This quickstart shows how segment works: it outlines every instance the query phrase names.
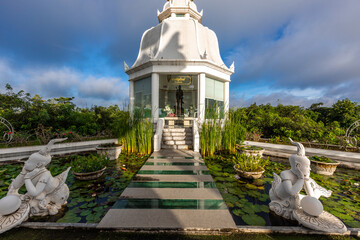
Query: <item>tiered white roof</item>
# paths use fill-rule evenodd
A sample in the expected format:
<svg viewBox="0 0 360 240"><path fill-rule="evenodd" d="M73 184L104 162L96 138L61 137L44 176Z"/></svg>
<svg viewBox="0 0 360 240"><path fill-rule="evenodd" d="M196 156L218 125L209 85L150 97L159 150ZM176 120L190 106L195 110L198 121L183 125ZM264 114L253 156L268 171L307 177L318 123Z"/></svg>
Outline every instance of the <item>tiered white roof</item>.
<svg viewBox="0 0 360 240"><path fill-rule="evenodd" d="M206 27L201 24L202 14L198 12L195 3L190 0L170 0L165 3L162 12L158 12L159 25L147 30L143 35L137 60L134 64L128 71L138 67L151 61L174 61L178 60L187 61L195 61L204 60L221 68L228 71L233 72L233 70L226 67L220 55L218 40L215 32Z"/></svg>

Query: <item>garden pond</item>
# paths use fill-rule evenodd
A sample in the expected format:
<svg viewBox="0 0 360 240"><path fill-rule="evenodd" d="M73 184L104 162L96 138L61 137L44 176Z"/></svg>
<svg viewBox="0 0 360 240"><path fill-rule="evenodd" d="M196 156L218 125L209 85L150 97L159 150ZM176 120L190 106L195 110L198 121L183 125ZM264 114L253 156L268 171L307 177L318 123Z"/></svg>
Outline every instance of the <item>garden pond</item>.
<svg viewBox="0 0 360 240"><path fill-rule="evenodd" d="M247 180L243 179L237 180L234 176L236 173L233 167L232 157L224 155L217 155L213 157L206 157L205 160L211 174L214 178L217 187L221 193L237 225L277 226L290 225L297 225L297 223L288 221L278 217L269 210L268 204L270 203L269 192L273 178L273 171L279 175L281 171L291 168L289 164L279 159L272 159L266 167L262 178L255 180ZM333 176L325 176L311 173L311 177L320 185L329 190L333 191L332 196L328 198L321 197L320 199L324 206L324 210L329 212L342 220L348 227L355 228L360 228L360 171L338 168Z"/></svg>
<svg viewBox="0 0 360 240"><path fill-rule="evenodd" d="M123 191L130 182L132 178L138 171L150 155L125 154L121 154L118 160L110 162L103 176L95 180L89 181L84 181L76 180L71 170L69 174L66 182L70 190L70 194L67 206L54 216L42 217L32 217L28 221L43 221L65 223L98 223L117 200ZM13 180L21 171L23 164L11 164L9 165L0 166L0 199L5 197L12 178ZM71 161L75 156L54 158L48 167L53 176L60 174L70 166ZM26 192L25 187L22 187L18 193Z"/></svg>
<svg viewBox="0 0 360 240"><path fill-rule="evenodd" d="M149 155L121 154L118 160L111 162L103 176L96 180L88 181L76 180L71 171L66 182L71 190L67 205L58 215L46 217L32 217L28 221L44 221L64 223L98 223L117 200L123 191L128 185L133 177L149 157ZM275 159L266 166L264 176L260 179L255 180L235 179L235 173L231 156L223 155L216 155L213 157L204 159L209 170L231 213L236 224L241 225L270 226L297 225L293 222L287 222L271 213L268 206L270 200L268 195L273 178L273 172L278 173L290 167L288 163ZM360 171L338 168L333 176L324 176L311 173L311 177L320 185L334 192L330 198L321 197L320 199L324 205L324 209L339 218L349 227L360 228L360 175ZM22 164L0 165L0 198L4 197L11 182L21 171ZM73 156L60 158L54 158L48 167L54 177L68 168ZM19 193L25 193L24 186Z"/></svg>

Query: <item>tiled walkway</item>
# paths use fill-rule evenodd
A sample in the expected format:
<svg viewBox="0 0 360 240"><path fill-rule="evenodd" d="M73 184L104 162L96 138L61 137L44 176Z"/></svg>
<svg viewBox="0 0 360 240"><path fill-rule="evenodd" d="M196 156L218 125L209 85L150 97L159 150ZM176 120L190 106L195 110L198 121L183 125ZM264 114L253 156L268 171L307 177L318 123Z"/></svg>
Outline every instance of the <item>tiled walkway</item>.
<svg viewBox="0 0 360 240"><path fill-rule="evenodd" d="M211 176L200 155L190 151L178 150L162 150L153 154L144 165L130 184L125 190L113 207L102 220L98 226L100 228L123 228L127 229L131 228L144 229L195 229L193 228L212 229L237 228Z"/></svg>

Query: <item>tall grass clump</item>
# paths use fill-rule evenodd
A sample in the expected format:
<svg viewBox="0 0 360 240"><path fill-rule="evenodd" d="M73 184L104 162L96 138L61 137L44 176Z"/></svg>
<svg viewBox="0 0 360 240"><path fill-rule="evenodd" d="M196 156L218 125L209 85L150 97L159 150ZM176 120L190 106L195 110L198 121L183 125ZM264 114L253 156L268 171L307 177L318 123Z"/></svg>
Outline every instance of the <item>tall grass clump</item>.
<svg viewBox="0 0 360 240"><path fill-rule="evenodd" d="M152 120L144 118L144 112L140 110L136 110L138 111L134 111L134 115L133 118L129 118L127 122L125 127L127 130L121 139L123 146L123 151L128 153L151 154L153 145L152 147L153 130L154 126Z"/></svg>
<svg viewBox="0 0 360 240"><path fill-rule="evenodd" d="M234 114L232 110L231 110L222 118L221 114L216 107L206 108L206 121L202 124L201 131L200 139L201 155L206 156L213 157L216 152L220 152L230 154L234 154L236 150L235 149L237 144L243 141L245 136L245 129L242 125L239 118Z"/></svg>

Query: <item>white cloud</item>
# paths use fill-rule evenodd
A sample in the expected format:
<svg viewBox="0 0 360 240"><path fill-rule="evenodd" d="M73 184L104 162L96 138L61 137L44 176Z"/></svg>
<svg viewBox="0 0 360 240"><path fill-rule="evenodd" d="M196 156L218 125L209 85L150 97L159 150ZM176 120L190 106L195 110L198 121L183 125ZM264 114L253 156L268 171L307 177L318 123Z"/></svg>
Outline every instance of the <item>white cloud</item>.
<svg viewBox="0 0 360 240"><path fill-rule="evenodd" d="M107 77L87 76L78 71L67 67L59 68L28 68L18 69L12 68L8 62L3 59L0 63L0 79L6 79L0 81L1 85L0 91L3 91L5 83L8 83L13 86L15 91L23 90L32 94L33 95L37 94L45 98L64 97L75 97L75 102L81 106L85 106L100 105L105 106L117 104L120 105L128 98L128 82L116 77Z"/></svg>

